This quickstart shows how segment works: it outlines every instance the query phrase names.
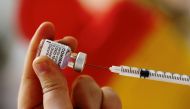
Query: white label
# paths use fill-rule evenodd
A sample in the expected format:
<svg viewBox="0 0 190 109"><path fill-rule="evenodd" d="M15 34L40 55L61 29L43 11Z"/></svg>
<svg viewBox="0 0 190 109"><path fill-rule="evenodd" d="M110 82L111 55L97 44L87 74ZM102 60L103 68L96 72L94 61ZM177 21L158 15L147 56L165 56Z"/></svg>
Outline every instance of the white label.
<svg viewBox="0 0 190 109"><path fill-rule="evenodd" d="M67 66L68 62L70 57L71 51L70 47L67 46L56 42L54 42L50 40L45 39L43 44L41 48L41 52L40 52L39 56L47 56L55 62L60 68L65 68L63 67Z"/></svg>

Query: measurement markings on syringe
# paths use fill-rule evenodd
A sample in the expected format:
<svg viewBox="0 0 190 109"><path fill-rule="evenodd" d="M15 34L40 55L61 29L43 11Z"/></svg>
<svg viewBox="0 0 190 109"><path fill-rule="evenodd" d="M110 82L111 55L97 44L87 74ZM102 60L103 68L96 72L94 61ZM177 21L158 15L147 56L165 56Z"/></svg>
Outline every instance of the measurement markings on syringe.
<svg viewBox="0 0 190 109"><path fill-rule="evenodd" d="M121 73L120 74L122 75L134 77L138 78L140 74L140 69L139 69L135 67L121 66Z"/></svg>
<svg viewBox="0 0 190 109"><path fill-rule="evenodd" d="M134 67L131 67L121 66L121 72L125 74L126 72L126 76L128 73L128 75L130 74L137 77L137 74L139 78L155 79L162 80L163 80L163 79L167 81L167 80L170 81L175 81L186 82L190 82L190 76L177 74L175 73L166 72L158 71L150 70L142 69Z"/></svg>

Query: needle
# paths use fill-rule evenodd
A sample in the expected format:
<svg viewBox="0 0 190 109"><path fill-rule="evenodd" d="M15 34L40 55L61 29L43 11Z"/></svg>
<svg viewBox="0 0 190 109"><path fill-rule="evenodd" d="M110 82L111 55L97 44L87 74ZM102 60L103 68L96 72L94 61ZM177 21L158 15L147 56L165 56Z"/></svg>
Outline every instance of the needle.
<svg viewBox="0 0 190 109"><path fill-rule="evenodd" d="M105 67L97 65L90 64L86 64L87 66L96 68L101 69L109 70L109 68L107 67Z"/></svg>

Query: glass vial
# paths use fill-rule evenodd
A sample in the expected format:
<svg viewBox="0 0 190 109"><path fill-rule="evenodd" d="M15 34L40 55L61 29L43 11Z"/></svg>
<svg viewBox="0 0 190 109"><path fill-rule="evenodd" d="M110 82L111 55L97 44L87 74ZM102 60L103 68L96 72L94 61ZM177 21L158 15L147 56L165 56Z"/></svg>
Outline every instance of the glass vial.
<svg viewBox="0 0 190 109"><path fill-rule="evenodd" d="M42 39L40 43L38 49L37 56L47 56L51 59L62 69L63 69L67 66L74 69L74 70L78 72L82 72L84 68L86 62L87 54L82 52L76 53L74 53L72 52L70 47L66 45L55 42L47 39Z"/></svg>

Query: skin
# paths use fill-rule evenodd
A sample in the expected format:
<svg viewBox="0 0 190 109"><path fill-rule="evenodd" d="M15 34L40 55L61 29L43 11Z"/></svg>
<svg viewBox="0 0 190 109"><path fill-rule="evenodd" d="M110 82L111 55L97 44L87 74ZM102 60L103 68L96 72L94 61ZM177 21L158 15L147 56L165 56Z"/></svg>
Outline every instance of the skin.
<svg viewBox="0 0 190 109"><path fill-rule="evenodd" d="M119 98L115 92L109 87L104 87L100 88L98 84L94 80L92 77L86 75L82 75L77 78L74 82L72 86L72 90L73 91L69 92L67 84L67 80L56 64L46 56L36 57L37 49L41 39L49 39L53 40L55 35L55 29L53 24L49 22L43 22L36 31L30 43L26 57L25 64L24 68L21 82L20 87L18 99L18 109L121 109L121 102ZM68 36L56 41L65 44L71 47L74 52L77 46L77 40L71 36ZM71 93L71 95L68 94Z"/></svg>

